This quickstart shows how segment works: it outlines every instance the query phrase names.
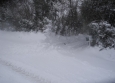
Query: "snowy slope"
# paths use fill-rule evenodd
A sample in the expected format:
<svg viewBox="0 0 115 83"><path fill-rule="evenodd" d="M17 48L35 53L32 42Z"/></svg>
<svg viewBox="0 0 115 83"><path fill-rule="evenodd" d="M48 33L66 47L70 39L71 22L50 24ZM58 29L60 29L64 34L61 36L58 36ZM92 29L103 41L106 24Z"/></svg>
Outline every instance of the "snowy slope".
<svg viewBox="0 0 115 83"><path fill-rule="evenodd" d="M115 52L112 48L112 50L104 50L100 52L98 47L92 48L88 46L88 42L85 41L85 36L83 35L76 36L70 37L66 37L56 36L51 33L39 33L29 32L31 33L23 32L12 32L0 31L0 83L51 83L115 83Z"/></svg>
<svg viewBox="0 0 115 83"><path fill-rule="evenodd" d="M22 75L18 74L11 69L7 68L7 67L0 64L0 83L31 83L33 82L29 81L28 80L26 77L22 77Z"/></svg>

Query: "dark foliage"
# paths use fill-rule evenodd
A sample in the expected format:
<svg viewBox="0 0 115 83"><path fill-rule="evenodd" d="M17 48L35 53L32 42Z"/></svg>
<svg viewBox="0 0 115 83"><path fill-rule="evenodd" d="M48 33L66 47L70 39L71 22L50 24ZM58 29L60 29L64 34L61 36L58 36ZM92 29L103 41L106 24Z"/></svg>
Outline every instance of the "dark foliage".
<svg viewBox="0 0 115 83"><path fill-rule="evenodd" d="M115 28L111 26L112 25L104 21L102 21L98 22L100 21L96 22L97 21L90 23L89 28L90 28L89 35L91 35L92 38L90 42L91 42L91 46L96 46L94 45L101 46L104 48L109 48L107 47L111 48L115 48Z"/></svg>
<svg viewBox="0 0 115 83"><path fill-rule="evenodd" d="M98 20L105 20L109 22L110 24L115 25L115 10L114 12L115 8L115 1L113 0L86 0L82 3L81 12L81 13L85 23L87 24L93 21Z"/></svg>

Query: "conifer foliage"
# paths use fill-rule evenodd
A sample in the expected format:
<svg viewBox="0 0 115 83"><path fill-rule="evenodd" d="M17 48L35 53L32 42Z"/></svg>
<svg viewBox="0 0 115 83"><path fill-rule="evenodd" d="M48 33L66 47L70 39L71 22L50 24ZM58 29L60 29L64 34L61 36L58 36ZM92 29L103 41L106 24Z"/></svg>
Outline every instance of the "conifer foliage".
<svg viewBox="0 0 115 83"><path fill-rule="evenodd" d="M91 34L92 39L91 37L90 43L91 41L91 46L96 46L94 45L101 46L104 48L109 48L107 47L111 48L115 48L115 28L105 21L101 21L99 22L93 22L89 24L90 29L89 34L90 36Z"/></svg>

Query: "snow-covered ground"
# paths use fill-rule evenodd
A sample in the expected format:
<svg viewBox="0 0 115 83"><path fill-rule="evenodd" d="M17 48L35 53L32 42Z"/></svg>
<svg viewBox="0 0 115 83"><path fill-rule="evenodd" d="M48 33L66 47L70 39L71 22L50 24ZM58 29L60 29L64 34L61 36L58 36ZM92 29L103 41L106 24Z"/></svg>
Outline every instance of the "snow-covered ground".
<svg viewBox="0 0 115 83"><path fill-rule="evenodd" d="M115 83L115 50L113 49L110 50L108 49L101 51L100 52L98 47L93 48L89 46L88 47L88 42L85 41L85 36L83 35L76 36L70 37L55 36L53 33L40 33L28 32L14 32L0 31L0 83Z"/></svg>

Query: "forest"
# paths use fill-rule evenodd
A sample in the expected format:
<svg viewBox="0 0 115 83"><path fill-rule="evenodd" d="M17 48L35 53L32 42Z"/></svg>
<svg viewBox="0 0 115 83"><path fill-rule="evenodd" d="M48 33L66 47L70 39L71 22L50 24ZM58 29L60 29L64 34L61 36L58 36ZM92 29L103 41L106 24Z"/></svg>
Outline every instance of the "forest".
<svg viewBox="0 0 115 83"><path fill-rule="evenodd" d="M86 38L86 41L90 41L90 45L93 46L102 46L102 48L115 48L115 0L1 0L0 3L0 30L20 31L30 32L31 31L40 32L44 32L44 30L49 29L54 33L57 35L68 36L74 35L76 36L79 34L85 34L90 36Z"/></svg>

